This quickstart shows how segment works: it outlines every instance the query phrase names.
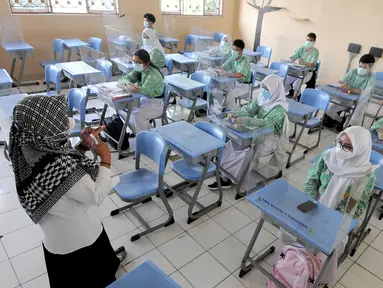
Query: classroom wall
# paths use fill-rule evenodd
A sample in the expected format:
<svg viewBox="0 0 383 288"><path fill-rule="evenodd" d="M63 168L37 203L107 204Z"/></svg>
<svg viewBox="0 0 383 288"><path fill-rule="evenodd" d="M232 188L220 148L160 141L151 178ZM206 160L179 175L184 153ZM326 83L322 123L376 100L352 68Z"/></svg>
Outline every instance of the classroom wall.
<svg viewBox="0 0 383 288"><path fill-rule="evenodd" d="M54 38L78 38L85 41L90 37L99 37L105 40L104 23L102 16L86 15L19 15L25 41L36 48L34 58L27 60L25 70L24 79L28 80L33 79L42 79L45 73L39 64L41 60L53 59L51 43ZM236 26L239 0L225 0L223 6L223 17L180 16L160 15L160 0L141 0L137 1L129 0L120 0L120 15L125 14L131 21L133 28L137 33L141 33L143 29L143 15L147 12L153 13L158 20L156 24L156 29L162 34L169 35L181 40L180 47L184 45L183 40L187 34L192 32L192 27L202 27L202 29L207 31L222 32L233 34ZM11 59L2 48L0 50L0 68L4 68L10 71ZM0 11L4 12L9 10L7 0L0 0ZM108 52L107 44L103 40L103 51Z"/></svg>
<svg viewBox="0 0 383 288"><path fill-rule="evenodd" d="M316 46L319 50L322 63L319 82L330 82L338 81L345 71L348 61L348 54L347 50L349 42L363 45L361 54L368 53L371 46L383 48L383 40L381 29L383 22L381 15L383 8L383 1L377 0L273 0L271 6L286 7L279 11L266 14L264 18L261 45L269 46L273 48L272 62L288 58L296 48L304 44L307 33L314 31L317 35L317 42ZM238 11L238 23L236 34L240 35L248 46L252 48L258 11L247 4L247 0L240 0ZM375 66L375 71L383 71L383 58ZM360 55L352 62L352 67L357 67Z"/></svg>

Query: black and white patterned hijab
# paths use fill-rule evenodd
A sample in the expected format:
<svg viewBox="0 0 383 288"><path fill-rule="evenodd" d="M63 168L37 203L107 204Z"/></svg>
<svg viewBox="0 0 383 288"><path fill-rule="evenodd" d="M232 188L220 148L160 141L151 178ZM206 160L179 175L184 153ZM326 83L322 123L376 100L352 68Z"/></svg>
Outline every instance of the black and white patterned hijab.
<svg viewBox="0 0 383 288"><path fill-rule="evenodd" d="M57 202L71 187L85 175L89 174L94 181L98 173L98 166L94 161L74 150L69 149L67 131L69 126L67 102L66 97L62 95L53 97L43 96L32 96L26 97L15 106L13 113L13 121L10 132L9 152L13 167L19 200L23 207L34 223L38 222Z"/></svg>

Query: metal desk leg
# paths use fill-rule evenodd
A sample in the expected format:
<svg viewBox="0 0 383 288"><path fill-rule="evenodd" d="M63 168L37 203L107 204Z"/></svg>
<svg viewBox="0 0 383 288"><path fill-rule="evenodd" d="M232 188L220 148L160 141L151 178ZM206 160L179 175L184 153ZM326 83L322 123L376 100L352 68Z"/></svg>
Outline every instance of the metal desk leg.
<svg viewBox="0 0 383 288"><path fill-rule="evenodd" d="M351 108L354 107L352 110L352 113L346 118L348 118L344 125L344 128L347 128L355 112L357 104L358 104L356 100Z"/></svg>
<svg viewBox="0 0 383 288"><path fill-rule="evenodd" d="M69 49L68 52L67 62L70 62L71 57L72 53L72 49Z"/></svg>
<svg viewBox="0 0 383 288"><path fill-rule="evenodd" d="M21 64L19 74L19 79L17 81L18 87L20 87L22 83L23 76L25 64L25 58L21 58Z"/></svg>
<svg viewBox="0 0 383 288"><path fill-rule="evenodd" d="M11 78L14 79L14 73L16 62L16 58L13 58L12 61L12 63L10 75Z"/></svg>
<svg viewBox="0 0 383 288"><path fill-rule="evenodd" d="M309 118L308 115L304 116L304 123L302 126L301 131L300 131L297 139L295 140L297 141L289 141L294 142L294 145L291 151L286 153L290 154L289 155L286 167L286 169L290 168L291 165L293 165L298 162L304 159L306 157L303 155L297 159L292 162L291 161L292 155L293 155L296 148L302 135Z"/></svg>
<svg viewBox="0 0 383 288"><path fill-rule="evenodd" d="M313 288L320 287L321 282L320 284L321 279L327 268L327 267L335 253L335 248L330 255L327 258L314 284L313 283Z"/></svg>
<svg viewBox="0 0 383 288"><path fill-rule="evenodd" d="M188 210L188 217L189 215L187 222L189 224L193 222L203 215L207 214L209 212L215 208L219 207L222 205L223 193L220 180L219 168L219 164L217 161L216 166L216 180L218 185L219 197L218 201L211 204L200 210L193 213L194 208L197 203L197 201L203 182L205 179L209 165L210 165L211 158L210 153L205 158L206 163L203 170L201 177L197 185Z"/></svg>
<svg viewBox="0 0 383 288"><path fill-rule="evenodd" d="M127 157L135 154L134 150L133 152L128 150L129 151L123 151L122 148L123 141L126 133L126 130L128 126L132 108L128 108L130 109L127 109L127 113L124 125L123 126L118 143L118 147L117 148L119 155L123 157Z"/></svg>
<svg viewBox="0 0 383 288"><path fill-rule="evenodd" d="M195 112L195 108L198 96L196 95L199 93L193 93L194 95L193 103L191 108L189 114L187 121L187 122L191 123L194 117Z"/></svg>

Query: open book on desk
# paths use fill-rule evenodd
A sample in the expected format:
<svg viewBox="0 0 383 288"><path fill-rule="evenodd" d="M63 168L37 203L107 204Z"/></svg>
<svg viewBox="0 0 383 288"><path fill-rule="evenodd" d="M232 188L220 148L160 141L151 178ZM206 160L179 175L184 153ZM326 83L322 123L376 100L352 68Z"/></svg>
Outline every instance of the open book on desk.
<svg viewBox="0 0 383 288"><path fill-rule="evenodd" d="M103 83L96 85L98 92L104 96L109 97L113 100L115 100L132 96L132 94L129 90L128 92L125 87L121 85L117 82L110 82L108 83Z"/></svg>

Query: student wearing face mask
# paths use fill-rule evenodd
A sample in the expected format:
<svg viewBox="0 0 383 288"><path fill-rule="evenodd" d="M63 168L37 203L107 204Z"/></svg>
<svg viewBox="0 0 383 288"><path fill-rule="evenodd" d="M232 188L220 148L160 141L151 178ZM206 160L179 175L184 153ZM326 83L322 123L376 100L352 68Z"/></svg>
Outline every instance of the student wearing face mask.
<svg viewBox="0 0 383 288"><path fill-rule="evenodd" d="M165 58L165 53L164 49L161 45L156 35L155 31L149 28L145 28L142 35L143 45L141 48L146 50L149 53L151 62L155 66L160 69L165 67L166 63Z"/></svg>
<svg viewBox="0 0 383 288"><path fill-rule="evenodd" d="M278 75L268 75L261 83L261 92L255 101L232 113L229 113L228 118L232 120L236 125L242 125L251 129L258 127L267 127L273 129L273 133L256 139L255 148L255 154L252 161L252 168L255 168L258 163L259 158L273 155L270 161L270 165L278 167L279 171L277 178L282 177L282 169L285 164L284 160L286 153L286 148L289 142L288 135L288 119L287 115L288 107L286 100L283 81ZM238 172L241 168L234 167L235 165L237 154L229 151L235 151L237 145L230 140L226 145L220 165L224 169L239 178ZM222 189L227 189L231 188L232 182L228 177L222 176L221 181ZM217 190L218 186L216 182L208 186L212 190Z"/></svg>
<svg viewBox="0 0 383 288"><path fill-rule="evenodd" d="M243 55L243 50L245 47L245 43L241 39L237 39L233 42L233 46L231 48L231 57L222 65L220 69L216 69L217 74L226 76L230 77L239 78L235 85L232 89L228 89L228 95L226 95L225 105L221 104L215 97L214 104L217 108L222 110L225 108L232 111L236 110L237 106L235 102L235 98L245 95L249 93L249 86L251 83L251 71L250 64L249 60L247 56Z"/></svg>
<svg viewBox="0 0 383 288"><path fill-rule="evenodd" d="M36 95L23 98L14 108L12 125L10 131L9 153L15 177L16 187L20 203L32 221L42 229L43 237L43 249L49 281L52 288L69 287L94 287L103 288L115 281L115 275L122 259L126 256L126 252L116 255L111 245L100 218L98 207L108 195L111 189L111 156L108 146L97 137L104 127L95 130L88 127L81 136L81 141L75 150L69 148L68 137L75 125L74 120L67 116L68 104L65 96L55 96L49 97ZM84 155L89 149L92 144L94 152L102 159L100 163L95 162ZM90 138L89 132L98 140L98 144L94 144Z"/></svg>
<svg viewBox="0 0 383 288"><path fill-rule="evenodd" d="M157 38L160 36L154 27L154 23L156 22L156 19L154 15L150 13L146 13L144 16L144 23L143 21L144 28L148 28L153 30L154 31Z"/></svg>
<svg viewBox="0 0 383 288"><path fill-rule="evenodd" d="M228 58L231 56L232 50L233 41L231 36L227 34L222 38L222 39L219 46L212 48L209 50L209 54L217 55L222 56L227 59Z"/></svg>
<svg viewBox="0 0 383 288"><path fill-rule="evenodd" d="M150 130L150 120L162 115L163 109L164 88L165 86L163 76L158 68L151 62L149 53L145 49L141 49L135 52L132 59L134 70L128 74L119 79L119 83L125 86L128 91L145 95L145 97L140 98L140 107L134 108L131 114L129 121L130 127L134 130L133 133L137 135L140 132Z"/></svg>
<svg viewBox="0 0 383 288"><path fill-rule="evenodd" d="M361 95L356 109L351 122L352 125L361 125L362 119L372 92L375 86L376 78L375 74L371 70L375 62L375 57L369 54L365 54L360 59L358 68L350 70L339 82L341 84L341 88L351 94L357 94ZM340 117L341 112L347 109L353 105L353 102L335 100L344 106L342 106L332 103L329 104L323 124L330 129L335 126L338 132L342 131L345 120Z"/></svg>
<svg viewBox="0 0 383 288"><path fill-rule="evenodd" d="M293 62L297 61L300 64L313 69L309 72L307 74L303 80L303 84L305 84L312 78L313 74L313 70L315 69L317 62L319 58L319 50L314 47L317 37L315 33L309 33L306 38L305 45L297 49L294 54L289 58ZM300 91L297 91L301 85L302 79L297 78L292 76L287 76L285 83L285 87L286 93L293 96L295 91L296 95L300 94Z"/></svg>

